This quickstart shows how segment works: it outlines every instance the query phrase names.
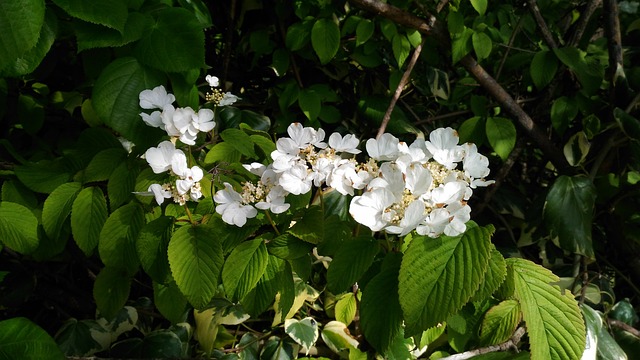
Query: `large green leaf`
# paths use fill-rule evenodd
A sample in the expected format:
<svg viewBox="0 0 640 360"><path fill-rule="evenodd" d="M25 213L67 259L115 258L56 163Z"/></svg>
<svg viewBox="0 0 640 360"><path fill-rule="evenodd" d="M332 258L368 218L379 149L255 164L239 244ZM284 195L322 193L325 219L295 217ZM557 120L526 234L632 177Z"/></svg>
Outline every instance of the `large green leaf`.
<svg viewBox="0 0 640 360"><path fill-rule="evenodd" d="M175 283L174 281L166 285L155 282L153 283L154 297L154 303L159 312L169 321L174 324L186 321L185 320L187 315L188 302Z"/></svg>
<svg viewBox="0 0 640 360"><path fill-rule="evenodd" d="M494 345L504 342L510 338L513 334L521 320L519 301L513 300L506 300L489 309L484 316L480 330L480 340L483 345Z"/></svg>
<svg viewBox="0 0 640 360"><path fill-rule="evenodd" d="M224 163L228 164L229 163L239 162L243 154L235 148L231 143L225 142L219 142L212 147L207 153L204 160L205 164Z"/></svg>
<svg viewBox="0 0 640 360"><path fill-rule="evenodd" d="M505 259L497 249L492 244L491 249L491 257L487 271L485 274L484 281L477 293L474 295L473 300L476 301L482 300L488 298L498 289L505 279L506 275L506 266Z"/></svg>
<svg viewBox="0 0 640 360"><path fill-rule="evenodd" d="M168 72L179 72L204 67L205 61L204 32L193 13L183 8L165 8L155 12L156 18L154 23L143 38L138 43L134 52L140 62L160 70Z"/></svg>
<svg viewBox="0 0 640 360"><path fill-rule="evenodd" d="M376 240L370 237L359 237L344 241L331 262L327 274L327 285L329 289L335 293L339 293L349 289L355 283L356 283L372 264L376 255L379 251L379 246Z"/></svg>
<svg viewBox="0 0 640 360"><path fill-rule="evenodd" d="M229 128L221 132L220 135L225 142L232 146L232 147L243 155L252 158L256 158L256 154L254 148L254 144L249 135L242 130L238 129Z"/></svg>
<svg viewBox="0 0 640 360"><path fill-rule="evenodd" d="M2 35L0 38L0 70L1 70L31 49L37 44L45 18L45 0L17 0L15 1L0 1L0 32Z"/></svg>
<svg viewBox="0 0 640 360"><path fill-rule="evenodd" d="M269 262L268 253L265 245L263 239L259 238L244 242L239 245L231 252L224 265L222 272L222 279L227 295L235 300L242 298L254 288L264 273Z"/></svg>
<svg viewBox="0 0 640 360"><path fill-rule="evenodd" d="M506 160L514 147L516 142L516 130L512 121L506 118L496 117L489 117L486 122L486 134L489 142L496 153L500 156L502 160Z"/></svg>
<svg viewBox="0 0 640 360"><path fill-rule="evenodd" d="M314 246L307 242L301 240L289 233L285 233L270 241L267 246L269 253L282 259L291 260L296 259L308 254Z"/></svg>
<svg viewBox="0 0 640 360"><path fill-rule="evenodd" d="M112 173L107 184L108 197L111 209L114 209L127 202L134 197L135 186L137 177L140 172L139 162L134 159L128 159L119 164Z"/></svg>
<svg viewBox="0 0 640 360"><path fill-rule="evenodd" d="M149 15L133 12L128 15L126 23L122 32L116 31L103 26L81 21L76 22L75 27L75 31L78 43L78 51L101 47L120 47L140 39L144 34L145 29L151 26L153 20Z"/></svg>
<svg viewBox="0 0 640 360"><path fill-rule="evenodd" d="M115 317L119 310L123 308L129 296L131 281L131 276L125 269L106 266L100 271L95 280L93 291L94 298L98 309L103 317L109 320Z"/></svg>
<svg viewBox="0 0 640 360"><path fill-rule="evenodd" d="M602 83L604 74L600 74L596 71L597 67L587 62L585 52L575 47L554 48L553 51L558 58L558 59L573 71L576 75L585 92L591 94L597 91ZM603 68L598 70L603 71Z"/></svg>
<svg viewBox="0 0 640 360"><path fill-rule="evenodd" d="M48 359L54 360L66 358L53 339L46 331L26 318L19 317L6 320L0 322L0 360L13 360L18 359L25 360Z"/></svg>
<svg viewBox="0 0 640 360"><path fill-rule="evenodd" d="M268 259L268 264L263 275L255 286L245 297L241 302L246 311L251 315L256 317L267 309L269 305L273 303L277 293L280 292L280 303L286 315L293 302L294 292L292 271L289 263L269 254Z"/></svg>
<svg viewBox="0 0 640 360"><path fill-rule="evenodd" d="M127 1L123 0L96 0L92 1L78 0L53 0L54 3L63 9L72 16L91 23L98 24L114 29L122 33L124 29L128 13L127 6Z"/></svg>
<svg viewBox="0 0 640 360"><path fill-rule="evenodd" d="M73 203L81 189L81 184L77 182L70 182L62 185L55 189L47 198L44 203L42 214L42 225L48 237L52 239L56 239L59 237L61 229L64 225L71 212Z"/></svg>
<svg viewBox="0 0 640 360"><path fill-rule="evenodd" d="M174 232L168 247L168 255L170 267L174 278L180 290L195 308L204 308L209 302L217 290L218 280L224 261L221 244L217 239L215 231L208 227L202 225L196 226L186 225Z"/></svg>
<svg viewBox="0 0 640 360"><path fill-rule="evenodd" d="M392 37L392 50L396 61L398 65L398 68L402 68L403 65L410 53L411 45L409 41L405 35L400 33L398 33Z"/></svg>
<svg viewBox="0 0 640 360"><path fill-rule="evenodd" d="M321 64L326 64L335 56L340 46L340 31L338 25L332 19L326 18L321 18L316 21L313 26L311 32L311 41L313 49L320 59Z"/></svg>
<svg viewBox="0 0 640 360"><path fill-rule="evenodd" d="M22 183L30 189L36 192L43 193L50 193L64 183L68 182L71 177L69 170L65 167L64 159L57 159L55 160L44 160L37 162L31 162L15 167L15 174Z"/></svg>
<svg viewBox="0 0 640 360"><path fill-rule="evenodd" d="M473 7L481 16L484 15L487 9L488 4L488 0L470 0L471 3Z"/></svg>
<svg viewBox="0 0 640 360"><path fill-rule="evenodd" d="M594 253L592 245L592 235L591 228L596 195L596 190L591 180L583 176L568 176L564 175L557 178L547 195L544 210L544 219L552 235L557 237L560 247L568 251L594 258Z"/></svg>
<svg viewBox="0 0 640 360"><path fill-rule="evenodd" d="M302 218L293 225L288 231L288 232L305 241L314 244L318 244L323 239L325 231L325 222L321 206L311 206L306 209Z"/></svg>
<svg viewBox="0 0 640 360"><path fill-rule="evenodd" d="M39 242L37 231L38 225L38 221L34 214L27 208L19 204L3 201L0 204L0 240L2 244L20 253L25 254L33 252L38 246Z"/></svg>
<svg viewBox="0 0 640 360"><path fill-rule="evenodd" d="M161 134L145 124L140 117L139 94L142 90L153 88L163 82L163 75L141 65L134 57L121 57L109 64L102 72L94 85L92 97L94 110L106 124L126 138L134 142L138 146L145 149L156 145L157 138L153 134Z"/></svg>
<svg viewBox="0 0 640 360"><path fill-rule="evenodd" d="M418 236L413 239L404 255L399 275L399 299L407 326L407 333L412 334L429 328L438 324L457 311L471 298L478 289L483 280L491 255L491 244L490 240L493 230L493 226L481 227L472 222L468 222L466 233L455 237L443 236L436 239Z"/></svg>
<svg viewBox="0 0 640 360"><path fill-rule="evenodd" d="M71 211L71 227L73 236L75 241L81 250L89 257L99 242L100 234L108 216L106 200L102 191L99 187L89 187L82 190L78 195L73 203Z"/></svg>
<svg viewBox="0 0 640 360"><path fill-rule="evenodd" d="M474 32L472 36L472 44L478 60L488 58L492 50L492 41L490 37L486 34L482 32Z"/></svg>
<svg viewBox="0 0 640 360"><path fill-rule="evenodd" d="M553 359L579 359L584 351L586 335L582 315L573 295L565 289L564 294L557 285L550 285L560 280L551 271L530 261L518 258L507 258L508 277L513 278L515 299L519 301L523 316L528 331L532 360Z"/></svg>
<svg viewBox="0 0 640 360"><path fill-rule="evenodd" d="M360 307L361 326L368 342L380 353L386 352L396 336L402 329L402 310L398 298L398 276L402 258L401 254L397 253L391 253L386 256L383 264L381 272L372 279L367 285L364 290Z"/></svg>
<svg viewBox="0 0 640 360"><path fill-rule="evenodd" d="M132 274L138 269L139 261L136 253L135 242L138 234L144 223L144 213L142 208L136 203L130 203L113 212L107 219L102 229L98 246L100 257L103 263L108 266L126 269Z"/></svg>
<svg viewBox="0 0 640 360"><path fill-rule="evenodd" d="M142 267L149 276L155 281L160 283L164 283L170 274L167 251L174 219L168 216L162 216L149 222L143 226L138 235L136 246L137 253Z"/></svg>
<svg viewBox="0 0 640 360"><path fill-rule="evenodd" d="M530 70L530 74L534 84L538 89L542 89L551 82L556 73L558 66L558 61L556 56L550 50L543 50L536 53L531 61Z"/></svg>
<svg viewBox="0 0 640 360"><path fill-rule="evenodd" d="M126 158L127 153L125 152L124 148L120 147L118 148L108 148L101 151L94 156L89 163L86 168L83 175L83 182L94 182L108 180L112 173Z"/></svg>

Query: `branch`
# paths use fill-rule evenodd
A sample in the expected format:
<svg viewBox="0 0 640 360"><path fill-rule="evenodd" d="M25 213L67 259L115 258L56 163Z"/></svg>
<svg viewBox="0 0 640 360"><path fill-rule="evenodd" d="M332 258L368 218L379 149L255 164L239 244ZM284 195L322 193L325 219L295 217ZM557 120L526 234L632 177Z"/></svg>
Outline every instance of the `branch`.
<svg viewBox="0 0 640 360"><path fill-rule="evenodd" d="M531 118L516 102L477 62L473 57L467 55L459 61L498 102L504 108L513 115L528 134L538 145L543 152L560 171L570 171L570 167L562 152L553 145L536 125ZM416 29L427 35L434 35L444 49L449 49L449 36L444 33L442 24L436 21L432 15L428 15L430 19L430 24L418 17L393 6L374 0L350 0L355 4L365 9L379 14L403 26Z"/></svg>
<svg viewBox="0 0 640 360"><path fill-rule="evenodd" d="M580 11L580 16L576 24L575 29L568 40L567 45L569 47L573 47L578 45L581 39L588 24L589 20L595 11L600 5L602 0L590 0L582 11Z"/></svg>
<svg viewBox="0 0 640 360"><path fill-rule="evenodd" d="M541 14L537 4L536 0L527 0L528 5L540 30L542 33L543 38L549 47L552 49L559 48L545 21Z"/></svg>
<svg viewBox="0 0 640 360"><path fill-rule="evenodd" d="M416 48L414 51L406 70L397 86L388 108L383 117L383 119L378 132L376 138L380 138L384 133L387 126L390 120L391 114L401 94L403 89L407 83L409 79L411 73L418 59L426 39L426 36L422 41Z"/></svg>
<svg viewBox="0 0 640 360"><path fill-rule="evenodd" d="M475 356L492 352L505 351L512 349L515 349L517 352L517 346L525 332L525 327L519 327L514 333L511 338L502 344L494 345L489 346L449 356L441 359L442 360L462 360L469 359Z"/></svg>
<svg viewBox="0 0 640 360"><path fill-rule="evenodd" d="M608 317L607 321L610 326L615 327L628 332L635 336L636 337L640 338L640 330L637 329L621 321L609 318Z"/></svg>
<svg viewBox="0 0 640 360"><path fill-rule="evenodd" d="M608 44L609 60L609 78L611 85L611 99L613 104L615 104L616 94L616 89L626 81L623 65L623 58L621 42L622 42L621 38L618 5L616 0L605 0L604 4L605 26L604 26Z"/></svg>

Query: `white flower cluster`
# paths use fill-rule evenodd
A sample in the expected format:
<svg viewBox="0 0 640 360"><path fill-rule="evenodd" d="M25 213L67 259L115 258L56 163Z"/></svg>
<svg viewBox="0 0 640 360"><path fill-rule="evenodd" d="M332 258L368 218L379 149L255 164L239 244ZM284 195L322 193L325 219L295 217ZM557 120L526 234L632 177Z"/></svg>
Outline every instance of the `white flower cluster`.
<svg viewBox="0 0 640 360"><path fill-rule="evenodd" d="M349 210L354 219L374 231L383 231L404 236L415 229L419 234L436 237L443 233L453 236L463 233L470 218L470 208L466 203L475 187L492 184L484 178L489 175L488 158L478 153L475 144L458 145L458 135L452 128L442 128L431 132L429 141L418 139L409 146L388 133L377 139L369 139L365 145L370 159L365 163L358 163L352 155L360 153L358 139L352 135L341 136L338 132L329 137L328 144L324 142L325 132L295 123L288 127L288 137L278 139L276 149L271 155L273 162L267 166L257 163L243 166L249 171L261 177L256 184L247 182L243 186L242 192L238 192L229 184L215 194L216 210L227 223L242 227L249 218L255 217L258 209L281 213L290 208L284 198L289 194L297 195L307 193L313 187L329 186L344 195L354 195L357 189L363 193L353 198ZM458 169L460 162L463 169Z"/></svg>
<svg viewBox="0 0 640 360"><path fill-rule="evenodd" d="M214 120L214 111L204 108L196 111L189 107L181 108L174 108L175 95L167 92L163 85L150 90L144 90L139 95L139 104L142 109L154 110L150 115L144 112L139 115L148 126L163 128L168 135L172 137L172 141L163 141L156 147L152 147L145 152L145 158L154 172L158 174L169 171L173 180L163 184L151 184L146 192L136 194L143 195L154 195L158 204L162 204L165 199L172 198L174 202L184 205L189 199L195 201L202 197L200 182L204 174L202 169L197 166L189 167L185 153L174 146L177 139L187 145L194 145L199 133L212 131L216 124ZM221 97L222 101L214 101L214 106L232 105L239 98L227 92ZM218 85L218 78L208 75L206 79L214 93L219 90L215 89Z"/></svg>

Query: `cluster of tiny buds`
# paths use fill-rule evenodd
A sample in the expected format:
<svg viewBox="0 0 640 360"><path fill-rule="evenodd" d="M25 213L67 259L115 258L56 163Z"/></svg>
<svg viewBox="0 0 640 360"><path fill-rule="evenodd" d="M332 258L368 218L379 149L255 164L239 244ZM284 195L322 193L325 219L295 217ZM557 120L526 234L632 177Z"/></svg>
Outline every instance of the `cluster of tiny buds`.
<svg viewBox="0 0 640 360"><path fill-rule="evenodd" d="M225 94L221 89L217 88L211 87L211 92L207 93L205 97L206 101L209 102L213 103L214 105L218 105L224 97Z"/></svg>

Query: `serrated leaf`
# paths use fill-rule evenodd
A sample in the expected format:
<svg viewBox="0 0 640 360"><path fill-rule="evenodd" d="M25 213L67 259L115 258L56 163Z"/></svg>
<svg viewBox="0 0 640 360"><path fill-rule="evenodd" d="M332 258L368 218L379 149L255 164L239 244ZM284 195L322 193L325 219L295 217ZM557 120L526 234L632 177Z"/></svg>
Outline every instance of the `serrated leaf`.
<svg viewBox="0 0 640 360"><path fill-rule="evenodd" d="M367 19L362 19L358 24L356 28L356 47L363 44L370 39L373 34L375 29L375 25L371 20Z"/></svg>
<svg viewBox="0 0 640 360"><path fill-rule="evenodd" d="M48 237L52 239L58 239L61 229L71 212L73 203L81 189L81 184L76 182L70 182L62 185L55 189L47 198L44 203L42 214L42 225Z"/></svg>
<svg viewBox="0 0 640 360"><path fill-rule="evenodd" d="M268 253L264 241L260 238L244 242L239 245L231 252L224 265L222 272L222 279L227 295L236 300L242 298L254 288L264 273L268 263Z"/></svg>
<svg viewBox="0 0 640 360"><path fill-rule="evenodd" d="M114 29L122 33L124 29L128 13L127 5L124 0L97 0L93 1L75 0L53 0L53 2L72 16L91 23L98 24Z"/></svg>
<svg viewBox="0 0 640 360"><path fill-rule="evenodd" d="M310 348L314 345L317 340L319 335L318 324L312 317L307 317L301 320L293 319L286 319L284 326L285 333L289 335L295 342L302 346L303 351L308 355Z"/></svg>
<svg viewBox="0 0 640 360"><path fill-rule="evenodd" d="M18 77L32 73L40 64L49 51L55 40L58 26L57 18L52 11L46 11L45 20L41 28L37 43L31 48L29 50L22 54L11 63L3 69L0 67L4 76Z"/></svg>
<svg viewBox="0 0 640 360"><path fill-rule="evenodd" d="M322 328L321 336L324 342L330 349L336 353L339 353L343 350L347 350L353 348L357 349L359 343L350 335L349 330L345 324L339 321L330 321Z"/></svg>
<svg viewBox="0 0 640 360"><path fill-rule="evenodd" d="M129 296L131 281L131 277L125 269L106 266L100 271L95 280L93 291L94 298L96 305L102 316L109 320L113 319L119 310L123 308Z"/></svg>
<svg viewBox="0 0 640 360"><path fill-rule="evenodd" d="M551 82L556 73L558 66L558 61L554 53L548 50L543 50L536 53L531 61L530 70L530 74L535 86L539 89L543 88Z"/></svg>
<svg viewBox="0 0 640 360"><path fill-rule="evenodd" d="M169 242L174 221L173 217L165 216L161 216L145 224L140 231L136 243L136 250L142 267L149 276L155 281L160 283L164 283L170 274L167 252Z"/></svg>
<svg viewBox="0 0 640 360"><path fill-rule="evenodd" d="M76 22L74 27L78 43L78 52L94 48L115 47L120 47L138 40L145 34L144 30L152 25L153 19L147 14L133 12L128 15L127 20L122 32L110 29L103 26L81 21Z"/></svg>
<svg viewBox="0 0 640 360"><path fill-rule="evenodd" d="M267 250L273 255L282 259L289 260L296 259L308 254L314 246L307 242L301 240L289 233L285 233L270 241L267 245Z"/></svg>
<svg viewBox="0 0 640 360"><path fill-rule="evenodd" d="M69 181L71 177L69 170L64 165L63 159L57 159L55 160L45 160L34 163L31 162L15 167L15 174L22 183L30 189L36 192L43 193L50 193L59 186Z"/></svg>
<svg viewBox="0 0 640 360"><path fill-rule="evenodd" d="M402 259L402 255L398 253L389 253L385 258L382 269L367 285L364 289L360 306L361 325L365 336L368 342L380 353L386 352L393 340L402 329L403 316L401 307L398 298L398 276Z"/></svg>
<svg viewBox="0 0 640 360"><path fill-rule="evenodd" d="M267 309L269 305L273 303L276 295L279 291L283 291L281 283L282 278L286 272L285 267L290 266L286 262L269 254L267 266L262 276L256 285L245 297L241 302L247 312L252 316L256 317ZM293 288L293 281L291 278L291 284Z"/></svg>
<svg viewBox="0 0 640 360"><path fill-rule="evenodd" d="M93 88L92 103L97 114L106 124L126 138L132 141L141 148L147 148L157 145L157 140L162 133L159 129L150 128L140 119L139 94L142 90L154 88L163 82L163 75L141 65L134 57L121 57L112 62L102 71Z"/></svg>
<svg viewBox="0 0 640 360"><path fill-rule="evenodd" d="M27 188L20 182L16 180L5 180L2 185L1 189L0 200L3 201L10 202L22 205L28 208L36 208L38 204L38 200L33 192Z"/></svg>
<svg viewBox="0 0 640 360"><path fill-rule="evenodd" d="M38 221L34 214L27 208L19 204L3 201L0 204L0 240L2 244L22 254L27 254L32 252L38 247L39 241L37 230L38 228Z"/></svg>
<svg viewBox="0 0 640 360"><path fill-rule="evenodd" d="M348 239L344 241L331 262L327 274L327 285L329 289L335 293L339 293L349 289L355 283L356 283L372 264L379 250L379 246L376 240L370 237L357 237L359 238Z"/></svg>
<svg viewBox="0 0 640 360"><path fill-rule="evenodd" d="M505 260L499 251L492 244L491 249L491 258L485 275L483 284L473 298L474 301L478 301L490 298L493 293L498 289L505 279L507 270Z"/></svg>
<svg viewBox="0 0 640 360"><path fill-rule="evenodd" d="M0 33L3 34L0 43L0 71L31 49L37 44L45 18L45 0L22 0L20 1L6 1L0 2Z"/></svg>
<svg viewBox="0 0 640 360"><path fill-rule="evenodd" d="M398 65L398 68L402 68L405 61L409 55L411 47L409 41L404 34L397 33L392 39L392 50L396 61Z"/></svg>
<svg viewBox="0 0 640 360"><path fill-rule="evenodd" d="M127 269L131 273L135 273L138 267L139 261L136 253L135 242L138 234L144 223L144 213L142 208L138 205L134 203L130 203L115 210L107 219L101 231L98 247L101 260L106 265L110 267Z"/></svg>
<svg viewBox="0 0 640 360"><path fill-rule="evenodd" d="M488 141L494 150L500 157L503 161L507 159L514 147L516 142L516 129L511 120L499 117L489 117L486 122L486 133Z"/></svg>
<svg viewBox="0 0 640 360"><path fill-rule="evenodd" d="M168 257L172 273L178 287L192 305L197 309L205 307L209 302L217 290L218 280L224 261L221 244L216 240L215 231L203 225L195 226L186 225L174 232L168 247Z"/></svg>
<svg viewBox="0 0 640 360"><path fill-rule="evenodd" d="M480 16L484 15L487 9L488 4L488 0L470 0L471 3L473 7L478 13Z"/></svg>
<svg viewBox="0 0 640 360"><path fill-rule="evenodd" d="M92 158L84 172L83 176L83 180L85 183L90 182L94 182L108 180L112 172L123 162L127 155L123 148L109 148L101 151Z"/></svg>
<svg viewBox="0 0 640 360"><path fill-rule="evenodd" d="M531 360L546 359L579 359L584 351L586 335L584 323L577 303L571 293L565 290L563 294L557 285L550 285L560 279L550 271L530 261L518 258L507 258L508 276L514 279L514 298L519 301L522 310L523 318L527 326L531 351Z"/></svg>
<svg viewBox="0 0 640 360"><path fill-rule="evenodd" d="M47 332L37 325L26 318L21 317L17 317L11 319L0 321L0 359L5 360L21 359L30 360L41 359L62 360L66 359L56 343Z"/></svg>
<svg viewBox="0 0 640 360"><path fill-rule="evenodd" d="M399 299L407 326L407 333L416 333L436 325L461 308L476 292L484 277L491 255L491 244L490 239L494 227L480 227L473 222L469 222L465 233L456 237L442 236L436 239L424 237L417 237L413 239L404 255L399 275Z"/></svg>
<svg viewBox="0 0 640 360"><path fill-rule="evenodd" d="M225 142L230 144L234 149L241 153L241 154L250 158L256 158L257 156L254 149L254 144L249 135L243 131L238 129L234 129L230 128L225 130L220 133L220 135Z"/></svg>
<svg viewBox="0 0 640 360"><path fill-rule="evenodd" d="M204 33L198 21L194 21L194 14L183 8L172 7L162 9L155 12L155 22L146 35L140 39L134 50L136 56L140 62L160 70L168 72L180 72L205 66Z"/></svg>
<svg viewBox="0 0 640 360"><path fill-rule="evenodd" d="M354 319L356 314L357 306L356 296L351 292L350 292L343 295L338 298L335 304L334 311L336 320L343 323L347 326L351 324Z"/></svg>
<svg viewBox="0 0 640 360"><path fill-rule="evenodd" d="M176 284L173 281L168 284L164 284L153 282L154 303L159 312L168 320L173 324L184 322L187 316L186 312L188 305L187 300L178 288Z"/></svg>
<svg viewBox="0 0 640 360"><path fill-rule="evenodd" d="M314 50L323 65L329 62L336 54L340 45L340 31L338 26L332 19L322 18L316 21L313 26L311 32L311 42Z"/></svg>
<svg viewBox="0 0 640 360"><path fill-rule="evenodd" d="M571 177L563 175L557 178L546 197L543 213L545 221L552 235L558 238L559 246L565 250L584 255L590 258L594 258L594 253L592 245L592 233L591 228L596 196L596 189L591 180L583 176L575 176Z"/></svg>
<svg viewBox="0 0 640 360"><path fill-rule="evenodd" d="M472 44L478 60L488 58L492 50L492 41L490 37L484 33L480 32L474 32L472 36Z"/></svg>
<svg viewBox="0 0 640 360"><path fill-rule="evenodd" d="M90 256L98 244L102 228L106 221L108 214L106 200L102 191L99 187L89 187L82 190L78 195L73 203L71 211L71 227L74 240L78 246L86 256Z"/></svg>
<svg viewBox="0 0 640 360"><path fill-rule="evenodd" d="M306 209L304 214L300 220L296 222L296 224L289 229L288 232L305 241L314 244L318 244L323 239L325 222L322 210L319 206L311 206Z"/></svg>
<svg viewBox="0 0 640 360"><path fill-rule="evenodd" d="M133 199L137 177L140 171L139 163L137 161L127 160L128 161L121 162L112 173L107 184L107 188L111 210L114 209L127 202Z"/></svg>
<svg viewBox="0 0 640 360"><path fill-rule="evenodd" d="M480 342L484 345L494 345L507 341L513 334L521 320L519 303L515 300L506 300L489 309L484 316L480 330Z"/></svg>

